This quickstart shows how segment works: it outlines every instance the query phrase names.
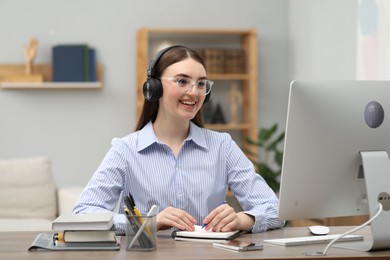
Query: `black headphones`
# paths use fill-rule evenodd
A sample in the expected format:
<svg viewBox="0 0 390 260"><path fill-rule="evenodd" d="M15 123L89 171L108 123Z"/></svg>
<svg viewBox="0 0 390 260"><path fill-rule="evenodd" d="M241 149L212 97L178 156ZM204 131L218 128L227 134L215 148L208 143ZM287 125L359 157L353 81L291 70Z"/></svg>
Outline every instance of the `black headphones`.
<svg viewBox="0 0 390 260"><path fill-rule="evenodd" d="M155 77L155 66L159 60L165 53L174 48L180 47L184 47L187 48L187 47L180 45L174 45L163 49L159 51L156 55L154 59L151 59L147 70L147 79L143 85L143 94L146 100L153 102L157 101L162 96L163 92L163 87L161 82L160 79ZM206 95L204 102L205 103L210 99L211 93L211 92Z"/></svg>

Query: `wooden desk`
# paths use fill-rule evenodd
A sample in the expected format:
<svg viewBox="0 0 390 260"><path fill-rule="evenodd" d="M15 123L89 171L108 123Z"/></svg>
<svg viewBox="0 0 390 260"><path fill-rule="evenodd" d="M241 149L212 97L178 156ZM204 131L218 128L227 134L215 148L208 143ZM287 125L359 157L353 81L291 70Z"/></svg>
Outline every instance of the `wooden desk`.
<svg viewBox="0 0 390 260"><path fill-rule="evenodd" d="M264 249L259 251L245 252L236 252L213 248L211 243L201 243L178 241L171 239L167 233L161 233L158 237L158 247L156 251L150 252L131 252L125 250L125 244L124 239L120 251L90 251L86 252L80 251L44 251L28 252L27 250L38 233L36 232L0 232L0 259L34 259L45 260L68 259L72 260L79 259L94 260L105 259L140 259L144 260L153 259L234 259L335 259L355 259L359 258L376 259L390 259L390 250L386 251L370 252L363 252L333 248L328 251L328 257L320 256L314 257L306 256L302 256L302 252L322 251L326 245L297 246L293 247L285 247L268 244L264 244ZM304 236L308 235L306 228L296 227L291 227L258 234L245 234L240 237L241 240L261 242L265 239L285 237ZM331 233L341 233L348 229L345 227L331 227ZM370 228L366 228L358 234L363 234L369 237Z"/></svg>

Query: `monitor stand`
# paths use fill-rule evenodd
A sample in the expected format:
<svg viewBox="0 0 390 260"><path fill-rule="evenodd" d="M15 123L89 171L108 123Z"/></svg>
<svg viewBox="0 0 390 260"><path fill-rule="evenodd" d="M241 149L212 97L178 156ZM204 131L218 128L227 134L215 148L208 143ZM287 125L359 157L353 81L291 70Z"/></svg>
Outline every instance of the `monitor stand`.
<svg viewBox="0 0 390 260"><path fill-rule="evenodd" d="M362 158L367 194L369 213L369 217L372 218L377 212L379 203L383 204L383 211L371 224L371 234L372 240L368 241L348 243L341 243L334 246L334 247L364 251L373 251L390 249L390 185L390 162L389 157L386 151L361 151L360 153Z"/></svg>

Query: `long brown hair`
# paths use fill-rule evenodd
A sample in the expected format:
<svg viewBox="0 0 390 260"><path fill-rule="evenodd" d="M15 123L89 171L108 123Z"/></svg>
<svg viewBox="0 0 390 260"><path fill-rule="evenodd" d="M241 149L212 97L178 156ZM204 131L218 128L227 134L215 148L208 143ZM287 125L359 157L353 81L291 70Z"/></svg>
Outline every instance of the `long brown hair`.
<svg viewBox="0 0 390 260"><path fill-rule="evenodd" d="M195 51L187 47L183 46L178 46L170 49L163 54L154 65L154 77L159 80L165 69L169 66L173 64L181 61L187 58L191 58L200 63L205 68L205 64L201 56ZM156 120L159 107L159 101L152 102L144 99L144 103L135 131L142 129L150 120L153 122ZM204 127L204 122L203 118L202 109L200 109L195 116L191 121L200 127Z"/></svg>

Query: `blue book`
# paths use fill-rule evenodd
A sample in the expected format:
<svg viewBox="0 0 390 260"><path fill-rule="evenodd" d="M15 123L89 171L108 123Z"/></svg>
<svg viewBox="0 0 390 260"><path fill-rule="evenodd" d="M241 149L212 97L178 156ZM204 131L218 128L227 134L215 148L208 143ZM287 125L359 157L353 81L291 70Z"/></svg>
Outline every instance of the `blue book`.
<svg viewBox="0 0 390 260"><path fill-rule="evenodd" d="M88 60L89 54L89 49L87 45L83 44L76 44L72 45L58 45L53 47L52 59L53 73L53 82L83 82L89 80L89 64Z"/></svg>
<svg viewBox="0 0 390 260"><path fill-rule="evenodd" d="M94 48L90 48L89 51L89 78L88 80L92 82L96 82L97 81L96 60L96 52Z"/></svg>

